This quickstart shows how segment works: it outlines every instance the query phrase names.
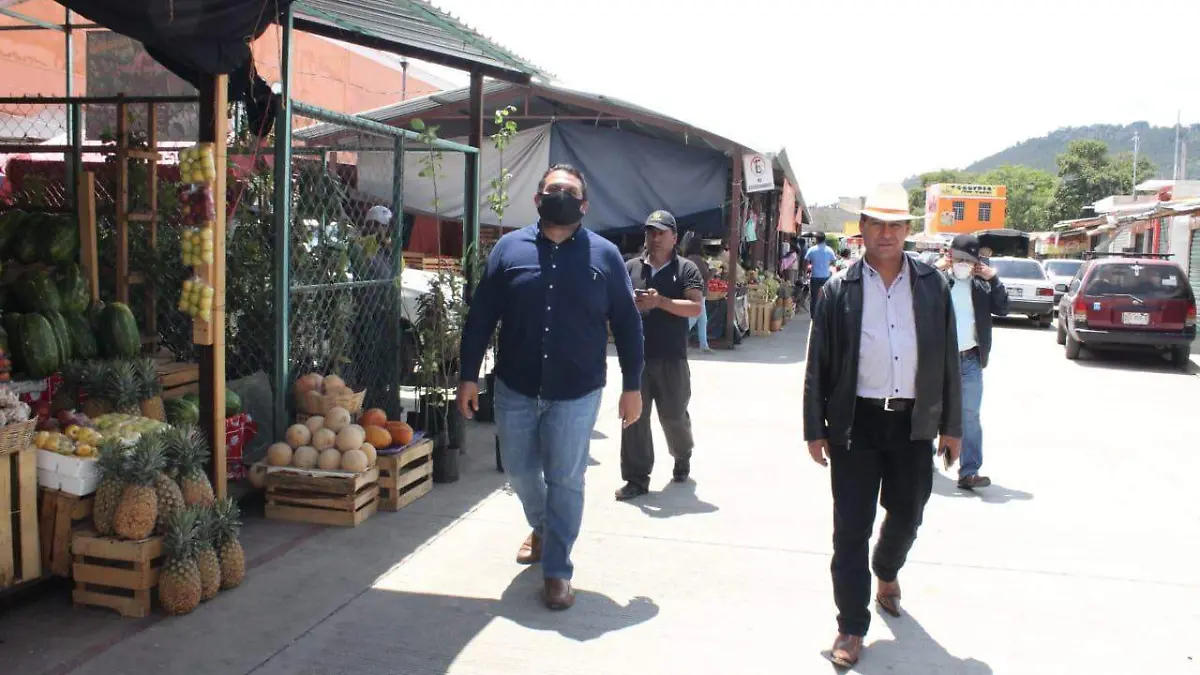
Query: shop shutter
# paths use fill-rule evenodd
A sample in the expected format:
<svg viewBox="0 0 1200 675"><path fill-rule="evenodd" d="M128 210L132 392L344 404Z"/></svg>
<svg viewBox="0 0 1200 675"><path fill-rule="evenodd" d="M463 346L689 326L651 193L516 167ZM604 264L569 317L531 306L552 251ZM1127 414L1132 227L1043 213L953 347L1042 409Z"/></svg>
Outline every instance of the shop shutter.
<svg viewBox="0 0 1200 675"><path fill-rule="evenodd" d="M1191 231L1190 255L1188 273L1190 282L1195 296L1200 300L1200 229Z"/></svg>

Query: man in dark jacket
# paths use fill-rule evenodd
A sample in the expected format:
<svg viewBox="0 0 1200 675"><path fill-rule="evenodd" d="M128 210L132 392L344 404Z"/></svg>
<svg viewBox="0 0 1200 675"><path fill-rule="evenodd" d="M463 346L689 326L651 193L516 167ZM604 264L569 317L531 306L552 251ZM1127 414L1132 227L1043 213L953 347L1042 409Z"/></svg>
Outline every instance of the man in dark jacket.
<svg viewBox="0 0 1200 675"><path fill-rule="evenodd" d="M870 619L871 570L879 579L876 603L891 615L900 616L900 588L896 578L914 541L932 488L933 440L940 435L937 453L946 455L948 465L957 459L962 435L959 357L950 293L945 277L932 267L911 259L902 249L910 230L907 193L899 184L882 186L868 198L859 219L867 253L844 273L834 276L821 290L812 321L805 381L804 432L812 460L830 468L834 506L834 553L831 567L839 631L830 655L836 666L851 667L858 661ZM878 498L887 512L870 567L867 563Z"/></svg>
<svg viewBox="0 0 1200 675"><path fill-rule="evenodd" d="M982 430L980 420L980 412L983 390L982 372L988 362L992 340L992 316L1008 314L1008 293L995 270L980 261L980 241L974 235L964 234L954 237L949 251L939 267L948 275L955 318L958 347L961 355L963 444L960 460L958 488L970 490L990 486L990 479L978 474L982 464Z"/></svg>

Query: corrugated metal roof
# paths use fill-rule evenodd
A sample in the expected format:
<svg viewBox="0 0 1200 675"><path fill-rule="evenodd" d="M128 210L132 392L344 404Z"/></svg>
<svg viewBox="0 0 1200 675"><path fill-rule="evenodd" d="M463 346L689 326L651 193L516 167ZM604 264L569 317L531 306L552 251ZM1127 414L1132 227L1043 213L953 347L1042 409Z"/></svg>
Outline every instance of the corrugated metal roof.
<svg viewBox="0 0 1200 675"><path fill-rule="evenodd" d="M484 99L510 91L515 95L525 91L531 96L551 101L558 101L574 107L597 109L610 116L631 115L633 123L670 130L686 138L690 136L706 143L715 149L727 152L735 150L753 150L748 146L696 127L678 119L620 99L544 83L520 85L496 81L484 81ZM440 108L468 102L470 94L468 87L430 95L358 113L361 117L384 123L425 115ZM333 127L317 125L294 132L297 137L315 140L334 131Z"/></svg>
<svg viewBox="0 0 1200 675"><path fill-rule="evenodd" d="M547 76L544 71L470 28L463 23L424 0L296 0L293 5L295 25L302 30L386 50L389 45L398 53L409 53L414 57L466 69L474 65L492 69L492 76Z"/></svg>

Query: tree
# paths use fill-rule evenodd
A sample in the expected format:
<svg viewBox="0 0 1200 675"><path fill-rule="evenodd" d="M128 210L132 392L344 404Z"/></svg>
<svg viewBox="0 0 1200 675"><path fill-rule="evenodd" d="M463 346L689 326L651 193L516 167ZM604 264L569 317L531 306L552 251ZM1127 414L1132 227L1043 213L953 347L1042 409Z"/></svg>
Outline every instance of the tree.
<svg viewBox="0 0 1200 675"><path fill-rule="evenodd" d="M1133 162L1131 154L1123 153L1114 157L1109 155L1107 145L1101 140L1077 140L1069 143L1066 151L1058 156L1059 180L1050 214L1052 220L1066 220L1085 217L1084 208L1100 200L1113 195L1131 194L1133 190ZM1138 181L1152 178L1156 172L1156 166L1148 159L1142 156L1138 161Z"/></svg>
<svg viewBox="0 0 1200 675"><path fill-rule="evenodd" d="M908 189L910 212L917 216L925 214L926 196L926 188L930 185L940 183L951 183L968 184L975 183L977 179L974 174L962 170L952 169L941 169L924 173L919 176L920 185Z"/></svg>
<svg viewBox="0 0 1200 675"><path fill-rule="evenodd" d="M979 183L987 185L1003 185L1007 186L1005 227L1026 232L1030 232L1048 229L1052 222L1050 212L1054 199L1057 178L1050 173L1030 167L1015 165L1005 165L983 173L978 178Z"/></svg>

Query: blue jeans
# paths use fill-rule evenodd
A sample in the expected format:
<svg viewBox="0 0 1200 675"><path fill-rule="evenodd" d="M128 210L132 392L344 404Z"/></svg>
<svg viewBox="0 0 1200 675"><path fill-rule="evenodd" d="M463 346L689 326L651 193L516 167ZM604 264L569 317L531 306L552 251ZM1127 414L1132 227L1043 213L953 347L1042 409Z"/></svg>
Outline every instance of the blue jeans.
<svg viewBox="0 0 1200 675"><path fill-rule="evenodd" d="M708 326L707 307L705 301L702 300L702 311L698 316L689 318L689 331L698 325L699 327L697 332L698 340L700 347L705 350L709 349L708 336Z"/></svg>
<svg viewBox="0 0 1200 675"><path fill-rule="evenodd" d="M982 367L977 355L973 353L961 358L962 398L963 411L962 416L963 430L962 449L959 461L959 479L977 475L982 465L982 429L980 419L980 411L983 392Z"/></svg>
<svg viewBox="0 0 1200 675"><path fill-rule="evenodd" d="M521 502L529 525L542 535L542 568L544 578L571 579L573 573L570 552L580 531L584 500L584 475L587 467L591 434L598 415L602 392L600 388L578 399L558 401L527 397L514 391L497 378L494 405L502 460L511 485Z"/></svg>

